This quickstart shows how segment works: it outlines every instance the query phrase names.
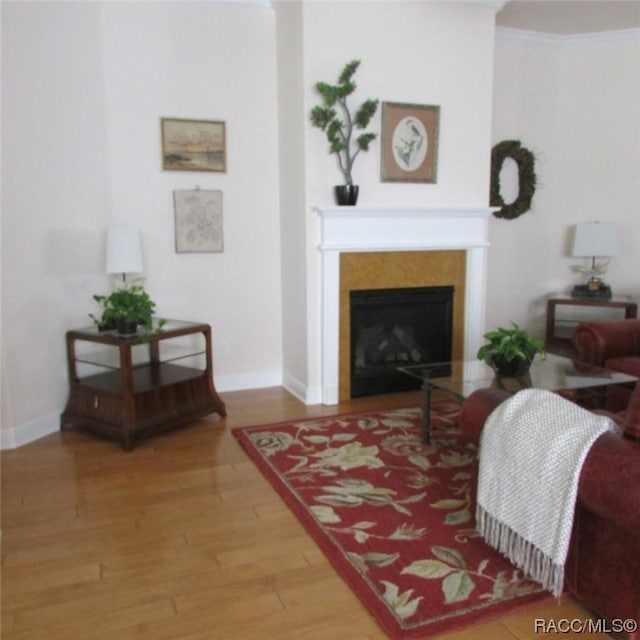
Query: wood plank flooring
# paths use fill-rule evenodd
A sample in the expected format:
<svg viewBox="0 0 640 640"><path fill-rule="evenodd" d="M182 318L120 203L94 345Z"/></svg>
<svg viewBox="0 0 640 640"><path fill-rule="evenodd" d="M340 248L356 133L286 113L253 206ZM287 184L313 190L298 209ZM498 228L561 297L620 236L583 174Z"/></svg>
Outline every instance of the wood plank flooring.
<svg viewBox="0 0 640 640"><path fill-rule="evenodd" d="M230 428L353 411L419 405L418 393L409 393L361 399L333 407L307 407L280 388L222 394L228 409L228 418L211 417L182 430L140 443L132 452L123 452L118 444L78 431L65 431L1 454L2 502L1 637L5 640L265 640L381 640L387 638L232 437ZM535 621L588 620L589 614L570 597L528 606L499 619L439 637L448 640L478 639L507 640L552 637L535 629ZM605 635L581 633L581 639Z"/></svg>

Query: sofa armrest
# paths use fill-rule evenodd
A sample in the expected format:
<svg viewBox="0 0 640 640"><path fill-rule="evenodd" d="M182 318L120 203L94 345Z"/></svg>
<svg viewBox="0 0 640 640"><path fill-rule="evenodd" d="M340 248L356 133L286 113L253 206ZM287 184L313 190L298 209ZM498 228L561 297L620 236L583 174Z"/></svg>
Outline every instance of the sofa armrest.
<svg viewBox="0 0 640 640"><path fill-rule="evenodd" d="M592 446L582 468L579 482L578 501L582 507L600 517L610 521L620 528L637 535L640 530L640 443L611 432L599 437Z"/></svg>
<svg viewBox="0 0 640 640"><path fill-rule="evenodd" d="M619 527L629 531L636 535L640 528L640 442L611 431L599 437L592 446L582 468L579 483L578 500L582 507L598 516L609 520ZM464 402L459 417L459 425L464 437L475 444L479 443L481 432L488 417L499 404L512 395L495 387L475 391ZM620 427L624 427L624 417L602 411L597 411L616 421ZM640 385L636 394L640 399Z"/></svg>
<svg viewBox="0 0 640 640"><path fill-rule="evenodd" d="M599 366L605 366L605 362L608 358L640 355L640 319L621 320L600 322L587 321L579 323L576 327L572 337L573 345L581 361Z"/></svg>
<svg viewBox="0 0 640 640"><path fill-rule="evenodd" d="M640 442L640 381L635 386L628 403L627 407L623 412L617 413L611 412L607 410L595 410L594 413L600 414L610 418L615 422L619 430L626 437Z"/></svg>
<svg viewBox="0 0 640 640"><path fill-rule="evenodd" d="M637 382L630 399L626 410L624 414L624 419L622 423L622 429L625 435L626 436L640 442L640 382Z"/></svg>
<svg viewBox="0 0 640 640"><path fill-rule="evenodd" d="M495 408L512 395L503 390L494 388L487 388L474 391L464 402L458 420L458 424L464 437L475 444L479 443L481 433L487 418Z"/></svg>

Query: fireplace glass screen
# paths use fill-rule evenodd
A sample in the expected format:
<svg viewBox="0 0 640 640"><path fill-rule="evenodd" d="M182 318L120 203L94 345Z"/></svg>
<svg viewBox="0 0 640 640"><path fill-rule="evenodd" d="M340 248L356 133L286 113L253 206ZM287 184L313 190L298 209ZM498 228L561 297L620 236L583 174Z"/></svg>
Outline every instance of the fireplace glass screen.
<svg viewBox="0 0 640 640"><path fill-rule="evenodd" d="M418 389L422 381L397 371L399 366L426 364L434 364L434 374L447 375L452 351L452 313L454 286L448 286L367 290L350 291L351 345L351 398Z"/></svg>

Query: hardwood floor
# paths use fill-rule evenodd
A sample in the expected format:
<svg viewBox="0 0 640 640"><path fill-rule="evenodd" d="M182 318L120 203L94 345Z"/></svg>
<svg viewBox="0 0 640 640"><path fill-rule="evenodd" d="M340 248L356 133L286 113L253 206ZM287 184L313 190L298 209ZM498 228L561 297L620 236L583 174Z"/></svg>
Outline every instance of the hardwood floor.
<svg viewBox="0 0 640 640"><path fill-rule="evenodd" d="M123 452L117 444L77 431L65 431L1 454L2 471L2 639L7 640L123 640L143 638L154 640L380 640L387 638L235 441L230 428L350 411L418 405L418 394L408 393L357 400L335 407L305 406L281 388L223 394L229 417L203 420L186 429L143 442L131 452ZM536 632L534 620L588 619L589 614L567 596L558 603L552 599L522 609L500 619L439 637L447 640L479 639L506 640L550 637L553 633ZM603 635L583 633L581 639Z"/></svg>

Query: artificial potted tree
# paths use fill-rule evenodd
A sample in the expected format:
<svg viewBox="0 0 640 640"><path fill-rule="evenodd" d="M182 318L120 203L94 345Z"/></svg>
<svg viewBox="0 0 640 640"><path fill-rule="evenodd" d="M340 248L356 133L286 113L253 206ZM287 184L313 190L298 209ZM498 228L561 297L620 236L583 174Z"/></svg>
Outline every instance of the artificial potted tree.
<svg viewBox="0 0 640 640"><path fill-rule="evenodd" d="M485 362L495 371L497 376L506 377L518 377L527 373L535 356L539 353L544 360L546 353L543 342L512 322L513 328L509 329L501 328L485 333L484 337L488 342L480 347L477 353L477 358Z"/></svg>
<svg viewBox="0 0 640 640"><path fill-rule="evenodd" d="M377 134L366 131L357 136L355 129L364 130L369 124L377 109L379 101L375 99L366 99L355 112L351 111L347 102L348 97L355 91L356 87L353 77L360 64L360 60L351 60L343 69L335 86L324 82L317 82L314 87L322 97L323 104L313 108L310 114L312 124L325 132L329 145L330 153L336 154L339 167L346 183L335 187L336 200L339 205L356 205L359 187L353 184L352 170L354 162L359 153L368 151L371 143L375 139Z"/></svg>
<svg viewBox="0 0 640 640"><path fill-rule="evenodd" d="M108 295L94 295L93 299L101 306L102 311L100 317L89 314L99 328L116 328L121 335L135 335L138 331L138 326L143 326L149 333L152 329L152 315L155 309L155 303L141 285L132 285L114 291Z"/></svg>

